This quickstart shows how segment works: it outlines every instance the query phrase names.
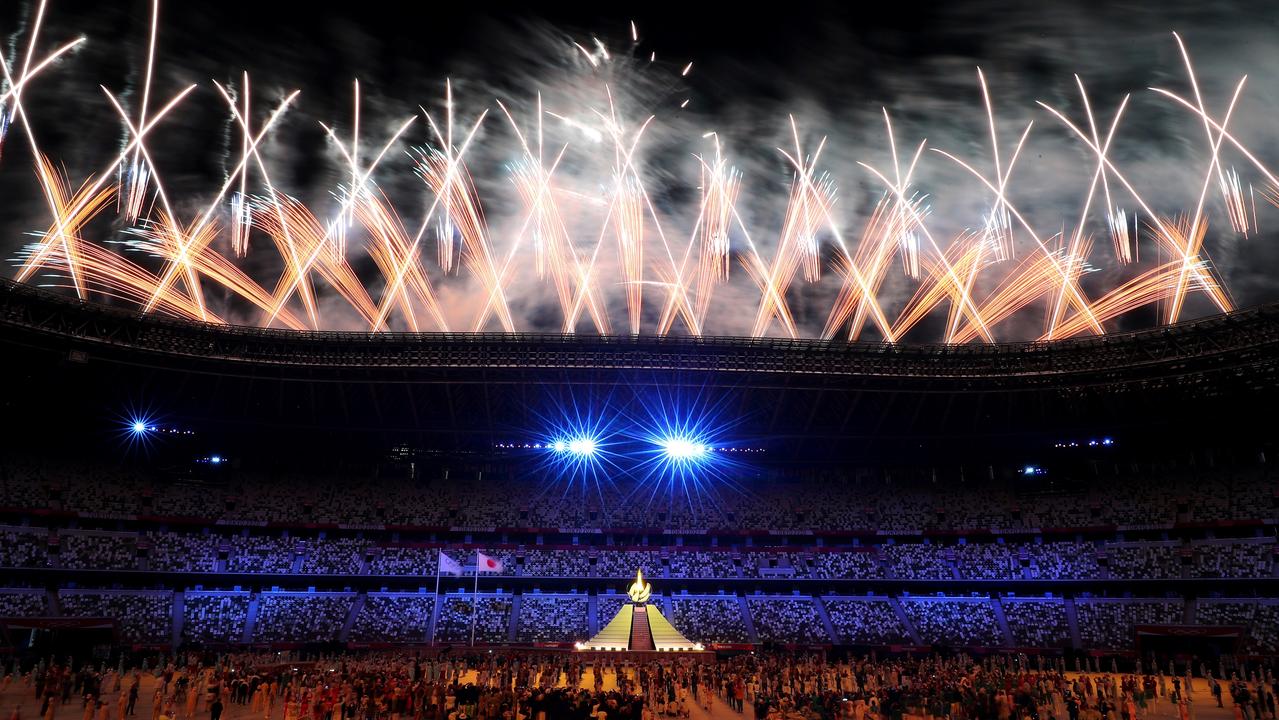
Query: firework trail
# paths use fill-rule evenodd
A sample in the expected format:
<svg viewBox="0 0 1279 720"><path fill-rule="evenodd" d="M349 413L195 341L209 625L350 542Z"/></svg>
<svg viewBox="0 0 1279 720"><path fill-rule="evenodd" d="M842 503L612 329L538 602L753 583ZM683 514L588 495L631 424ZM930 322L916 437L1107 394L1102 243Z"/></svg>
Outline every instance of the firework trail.
<svg viewBox="0 0 1279 720"><path fill-rule="evenodd" d="M241 135L241 166L239 191L231 197L231 243L234 254L240 257L247 255L249 244L249 237L252 226L252 211L247 199L248 161L250 141L252 133L249 125L251 88L247 71L243 75L241 91L243 98L243 110L240 116L244 119Z"/></svg>
<svg viewBox="0 0 1279 720"><path fill-rule="evenodd" d="M609 333L608 319L596 289L585 285L586 277L582 263L556 200L557 189L551 181L568 147L568 142L562 146L548 168L545 162L542 100L539 92L537 103L536 152L532 149L511 112L499 100L498 105L508 120L521 146L523 157L510 166L512 181L526 210L526 214L512 244L501 274L502 285L506 286L514 269L520 247L527 233L531 233L536 274L542 280L550 273L565 321L562 330L567 333L573 330L567 320L572 316L576 293L580 288L597 331L604 335Z"/></svg>
<svg viewBox="0 0 1279 720"><path fill-rule="evenodd" d="M723 156L717 134L713 135L715 151L713 160L709 164L705 158L698 157L701 176L701 199L699 215L693 233L695 240L689 245L689 254L696 252L696 312L699 325L705 325L715 287L728 281L731 261L732 232L735 222L737 202L742 188L742 173L730 165Z"/></svg>

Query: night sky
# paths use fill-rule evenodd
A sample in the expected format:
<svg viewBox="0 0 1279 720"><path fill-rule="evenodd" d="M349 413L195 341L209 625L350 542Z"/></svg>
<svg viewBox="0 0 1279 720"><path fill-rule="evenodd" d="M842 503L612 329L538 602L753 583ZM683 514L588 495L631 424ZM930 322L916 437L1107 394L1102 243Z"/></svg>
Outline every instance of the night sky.
<svg viewBox="0 0 1279 720"><path fill-rule="evenodd" d="M1036 101L1085 121L1074 73L1086 84L1099 124L1106 125L1125 94L1132 93L1110 157L1156 211L1169 217L1192 211L1208 169L1208 142L1200 119L1147 89L1156 85L1189 96L1190 86L1172 32L1181 32L1195 63L1209 112L1220 117L1240 75L1250 78L1229 127L1255 155L1279 169L1279 77L1279 6L1257 2L1000 2L894 3L868 10L851 3L780 3L769 8L698 3L354 3L332 10L313 3L170 0L162 4L152 110L190 82L200 86L147 141L179 214L200 210L239 158L239 135L211 80L239 94L241 71L251 74L255 123L288 91L301 89L300 98L262 149L278 189L328 214L347 171L319 123L350 139L352 80L362 81L362 146L377 148L407 116L420 117L373 178L412 230L420 222L430 193L413 172L409 149L431 143L420 107L442 118L445 78L452 80L459 126L490 111L466 160L483 204L493 245L502 254L523 215L508 174L519 150L498 98L529 128L538 91L551 111L589 120L607 109L605 85L631 128L655 114L636 155L648 190L675 247L686 248L698 209L698 154L714 153L706 134L713 131L743 177L738 209L763 257L772 258L789 191L792 169L777 148L793 148L789 117L793 116L806 154L827 138L818 167L837 187L835 213L852 245L884 188L858 161L892 173L882 109L891 113L902 163L926 137L914 189L927 196L928 226L942 244L983 222L993 196L933 148L949 151L993 175L991 142L975 71L980 66L989 82L1004 161L1028 121L1035 124L1009 185L1009 197L1045 238L1077 224L1096 158ZM99 85L109 87L131 111L139 104L150 2L51 0L37 55L82 34L88 43L36 79L22 97L41 148L77 184L108 165L127 137ZM1267 180L1239 152L1226 147L1222 164L1256 189L1258 229L1244 238L1230 228L1215 174L1208 189L1206 251L1237 307L1279 300L1279 212L1259 194ZM0 158L0 218L7 260L49 225L23 130L10 127ZM1116 263L1098 193L1084 229L1094 240L1084 287L1094 298L1160 259L1144 225L1137 265ZM556 177L585 195L603 196L614 152L548 120L548 145L570 144ZM811 285L798 276L788 297L804 335L818 336L839 286L832 238L822 237L825 278ZM760 293L735 260L730 281L715 292L707 332L746 333ZM523 270L510 283L512 309L519 330L557 330L561 311L547 285ZM35 2L13 0L0 6L0 33L11 66L25 54ZM478 290L466 272L436 280L456 330L473 314ZM242 266L267 288L279 272L271 241L257 233ZM1044 308L1039 302L999 327L998 339L1029 339L1042 332ZM895 257L880 295L886 308L900 309L917 287ZM572 210L566 220L578 249L588 253L600 236L601 218ZM85 232L96 243L129 239L127 224L110 213ZM321 286L331 328L359 327L356 317ZM377 299L380 279L358 245L347 253ZM255 312L210 290L233 322L259 322ZM978 297L991 291L1016 261L988 268L976 284ZM606 286L614 329L626 327L623 291ZM1114 330L1149 325L1158 317L1152 306L1109 325ZM646 290L645 328L651 327L664 297L656 286ZM946 316L944 305L911 338L932 341ZM612 58L593 68L573 42L595 51L597 37ZM1132 215L1136 202L1111 178L1113 201ZM1188 317L1211 313L1214 307L1196 294L1187 305ZM1038 252L1023 232L1016 257ZM746 238L733 234L734 253L744 251ZM630 21L638 26L639 43L631 43Z"/></svg>

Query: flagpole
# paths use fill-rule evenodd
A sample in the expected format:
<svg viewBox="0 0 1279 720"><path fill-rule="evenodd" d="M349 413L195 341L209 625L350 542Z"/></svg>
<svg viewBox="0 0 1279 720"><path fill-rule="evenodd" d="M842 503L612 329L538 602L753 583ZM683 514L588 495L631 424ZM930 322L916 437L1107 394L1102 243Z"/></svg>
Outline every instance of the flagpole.
<svg viewBox="0 0 1279 720"><path fill-rule="evenodd" d="M435 587L435 592L432 612L439 607L439 602L440 566L439 559L437 556L437 573ZM434 647L435 641L435 627L429 615L426 621L430 627L430 645ZM442 550L439 554L443 555Z"/></svg>
<svg viewBox="0 0 1279 720"><path fill-rule="evenodd" d="M471 631L470 646L474 647L476 624L476 620L478 605L478 571L480 562L479 557L480 553L477 551L475 566L475 577L472 601L472 614Z"/></svg>

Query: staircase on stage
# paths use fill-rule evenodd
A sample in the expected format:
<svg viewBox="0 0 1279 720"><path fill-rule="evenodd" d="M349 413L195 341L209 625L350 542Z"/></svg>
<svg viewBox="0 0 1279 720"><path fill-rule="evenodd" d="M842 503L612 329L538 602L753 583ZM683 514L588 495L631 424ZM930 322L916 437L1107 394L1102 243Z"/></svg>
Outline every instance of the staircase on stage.
<svg viewBox="0 0 1279 720"><path fill-rule="evenodd" d="M609 651L663 652L672 651L703 651L702 645L688 640L660 613L656 606L648 603L651 593L651 584L644 582L641 572L637 572L637 578L627 591L632 602L622 606L617 615L591 639L577 644L578 650Z"/></svg>

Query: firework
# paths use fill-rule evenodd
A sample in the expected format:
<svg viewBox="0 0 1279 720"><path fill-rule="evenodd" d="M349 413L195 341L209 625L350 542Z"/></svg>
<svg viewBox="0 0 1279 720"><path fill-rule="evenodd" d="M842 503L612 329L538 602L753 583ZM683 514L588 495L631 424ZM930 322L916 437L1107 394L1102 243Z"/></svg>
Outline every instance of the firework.
<svg viewBox="0 0 1279 720"><path fill-rule="evenodd" d="M731 259L732 233L736 218L736 204L741 191L742 173L728 163L723 156L718 137L713 135L715 152L710 163L704 158L698 157L701 173L701 205L697 222L693 232L695 239L689 246L689 254L695 253L698 260L696 268L696 310L699 324L705 324L715 286L728 281Z"/></svg>
<svg viewBox="0 0 1279 720"><path fill-rule="evenodd" d="M135 304L141 311L217 323L249 313L259 326L317 330L355 321L369 331L525 330L517 295L530 280L549 286L558 315L551 324L571 334L585 318L597 333L701 334L728 325L757 336L801 337L812 313L807 289L828 286L820 337L899 342L931 317L945 318L940 340L951 344L1025 338L1025 331L1004 331L1011 318L1043 310L1043 328L1031 335L1046 340L1106 332L1107 325L1137 308L1164 305L1163 321L1177 322L1194 293L1226 312L1233 304L1208 256L1211 224L1246 239L1259 229L1255 195L1279 206L1279 179L1228 130L1245 84L1241 78L1220 116L1209 113L1187 48L1176 36L1192 91L1188 98L1154 88L1202 125L1209 156L1195 204L1180 217L1158 212L1113 160L1114 140L1130 99L1126 95L1103 126L1081 78L1074 77L1084 118L1039 104L1091 153L1077 215L1060 219L1061 233L1040 233L1017 202L1015 181L1034 123L1002 139L991 87L981 69L976 74L990 150L989 161L967 160L922 140L900 153L889 111L882 110L891 170L864 161L847 168L828 167L826 138L805 144L795 117L788 118L792 146L776 150L786 174L777 226L742 217L762 179L747 176L729 161L733 145L714 131L703 134L713 150L696 156L694 205L684 218L659 188L646 150L646 131L662 123L661 114L620 101L614 89L627 71L660 72L655 53L628 57L595 36L568 50L601 91L584 106L546 108L540 91L527 115L497 101L516 143L505 167L509 196L497 197L469 154L489 111L460 126L452 81L445 81L443 117L424 111L427 131L411 115L371 145L365 131L380 119L362 117L361 83L353 81L350 127L321 123L341 170L327 202L303 202L304 193L274 183L261 146L298 93L289 94L264 120L255 121L247 72L234 93L214 81L240 137L238 160L211 197L173 197L162 176L167 157L148 137L197 86L190 86L162 104L152 93L161 7L153 0L139 105L131 112L105 87L106 102L127 135L105 166L74 186L39 141L24 89L84 40L70 40L39 60L35 54L47 4L38 2L21 62L0 61L0 141L19 128L35 160L35 179L50 216L17 255L16 279L66 288L80 298ZM925 156L955 162L983 199L970 227L942 232L932 207L941 199L918 179ZM862 200L845 189L869 180L879 194L858 234L845 236L839 214ZM391 174L406 172L398 147L404 144L424 202L410 205L384 189ZM1115 287L1086 293L1081 281L1107 253L1122 271ZM678 83L692 72L691 60L670 68L665 110L685 109L692 99ZM511 225L486 217L486 208L519 208ZM251 252L275 258L254 264L252 277L240 261ZM571 137L547 139L546 117ZM1166 261L1142 264L1142 243ZM444 285L467 288L470 302L460 302ZM639 44L638 27L629 24L631 54ZM483 143L503 142L501 133L485 132ZM1241 173L1227 155L1246 159Z"/></svg>
<svg viewBox="0 0 1279 720"><path fill-rule="evenodd" d="M552 179L568 147L567 142L562 146L548 168L545 162L542 119L543 115L540 93L537 104L536 152L530 145L511 112L499 100L498 105L507 118L521 145L524 157L511 165L512 180L526 209L526 214L512 244L502 269L501 280L505 287L515 267L518 253L526 233L531 234L536 273L540 279L551 274L565 322L562 328L565 333L574 330L567 320L573 315L576 293L580 288L598 332L607 334L609 330L608 320L596 289L585 286L586 275L578 252L574 246L556 198L558 190L552 183Z"/></svg>
<svg viewBox="0 0 1279 720"><path fill-rule="evenodd" d="M123 189L120 194L124 203L122 214L129 223L136 223L142 214L151 173L142 155L142 146L140 142L134 149L132 158L127 169L122 165L120 169L120 181ZM159 0L152 0L152 8L146 67L138 123L139 127L145 126L153 75L159 16Z"/></svg>

